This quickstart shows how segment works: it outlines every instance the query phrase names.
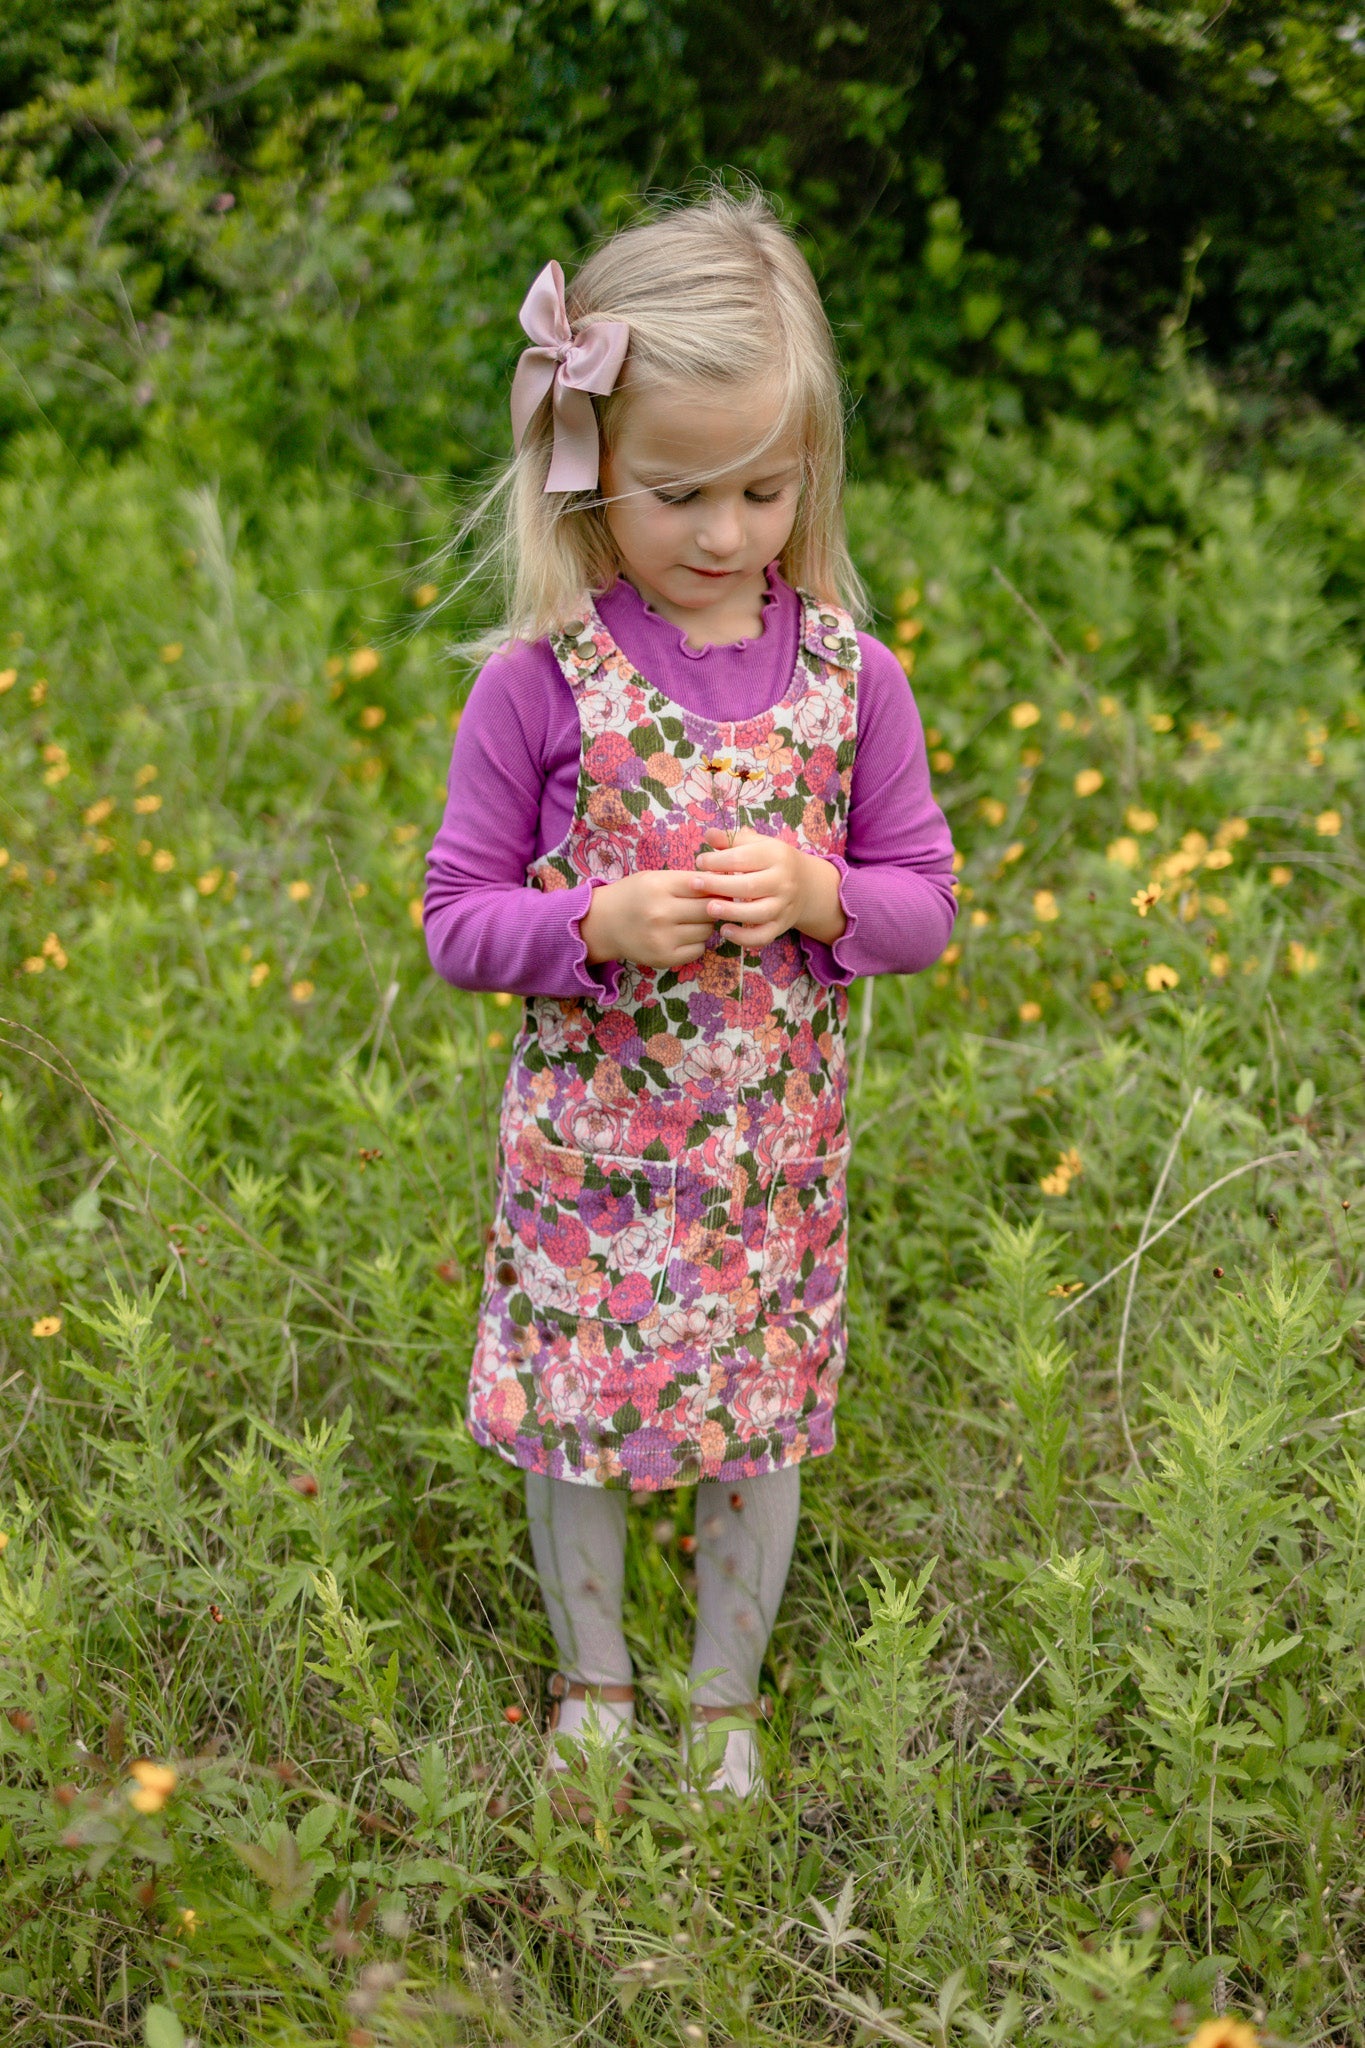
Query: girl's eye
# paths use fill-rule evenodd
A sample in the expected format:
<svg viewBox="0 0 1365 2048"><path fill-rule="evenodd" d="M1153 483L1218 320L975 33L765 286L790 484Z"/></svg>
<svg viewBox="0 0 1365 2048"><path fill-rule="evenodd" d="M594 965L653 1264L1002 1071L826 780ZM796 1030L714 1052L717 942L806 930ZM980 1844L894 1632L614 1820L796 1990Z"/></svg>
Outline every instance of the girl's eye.
<svg viewBox="0 0 1365 2048"><path fill-rule="evenodd" d="M766 504L774 502L782 495L780 490L767 493L759 493L751 490L745 493L750 502L761 504Z"/></svg>
<svg viewBox="0 0 1365 2048"><path fill-rule="evenodd" d="M654 494L659 501L665 505L671 507L684 505L692 501L698 495L695 491L671 496L660 490L656 490Z"/></svg>

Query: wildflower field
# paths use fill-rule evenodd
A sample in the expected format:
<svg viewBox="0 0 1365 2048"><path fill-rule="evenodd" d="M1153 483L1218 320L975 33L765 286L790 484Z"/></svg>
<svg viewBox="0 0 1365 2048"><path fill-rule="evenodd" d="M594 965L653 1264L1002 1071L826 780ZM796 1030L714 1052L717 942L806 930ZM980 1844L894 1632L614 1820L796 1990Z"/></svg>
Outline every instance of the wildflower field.
<svg viewBox="0 0 1365 2048"><path fill-rule="evenodd" d="M769 1799L739 1812L680 1796L673 1737L689 1640L688 1495L635 1502L627 1619L646 1702L633 1815L616 1822L603 1764L596 1827L563 1826L537 1792L539 1694L553 1654L532 1579L516 1474L472 1447L460 1420L513 1000L454 993L426 967L418 896L463 689L438 506L321 475L306 489L189 486L168 457L79 467L45 438L11 445L0 497L0 2039L15 2044L722 2044L1345 2043L1365 2040L1365 1400L1359 1381L1365 1147L1360 1043L1365 462L1352 435L1311 413L1256 423L1183 370L1122 421L949 427L936 476L890 475L854 491L856 549L929 724L933 772L961 850L959 927L937 970L852 991L853 1333L836 1453L808 1469L799 1553L770 1658Z"/></svg>

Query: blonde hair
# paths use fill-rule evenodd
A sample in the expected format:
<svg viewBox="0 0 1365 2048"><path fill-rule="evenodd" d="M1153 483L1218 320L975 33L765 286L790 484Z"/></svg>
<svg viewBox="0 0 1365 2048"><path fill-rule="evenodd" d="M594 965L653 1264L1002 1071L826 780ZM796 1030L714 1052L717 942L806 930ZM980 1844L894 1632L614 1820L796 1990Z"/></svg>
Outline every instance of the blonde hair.
<svg viewBox="0 0 1365 2048"><path fill-rule="evenodd" d="M865 616L865 595L848 550L843 517L844 447L843 391L832 332L807 260L757 187L735 195L716 185L699 203L675 204L616 234L587 259L566 288L566 308L574 330L592 319L622 321L631 329L623 381L609 396L595 399L602 449L608 452L635 393L669 383L763 384L781 395L775 423L754 447L755 456L794 430L801 452L801 484L796 521L778 564L788 583ZM546 493L552 442L551 408L547 397L533 416L518 451L466 523L459 539L490 521L495 535L470 576L493 567L500 572L506 613L500 637L534 641L580 614L586 593L605 590L622 566L599 493Z"/></svg>

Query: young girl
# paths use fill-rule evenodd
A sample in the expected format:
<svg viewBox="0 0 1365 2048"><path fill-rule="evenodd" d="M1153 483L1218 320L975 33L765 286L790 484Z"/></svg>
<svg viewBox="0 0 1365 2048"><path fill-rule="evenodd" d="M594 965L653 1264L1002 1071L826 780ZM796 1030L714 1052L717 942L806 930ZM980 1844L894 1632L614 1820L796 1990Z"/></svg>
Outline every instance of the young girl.
<svg viewBox="0 0 1365 2048"><path fill-rule="evenodd" d="M845 1356L847 985L858 975L919 971L940 956L954 921L951 837L930 791L920 720L898 659L853 626L860 593L843 538L841 386L832 338L807 262L761 198L716 195L616 235L583 265L566 293L557 263L536 278L520 316L530 338L511 391L517 452L506 481L510 637L475 680L454 746L446 814L430 854L424 920L432 965L458 987L519 992L527 999L508 1074L500 1128L500 1182L468 1397L471 1434L524 1471L533 1553L559 1655L546 1773L574 1770L590 1726L620 1740L633 1720L632 1668L621 1625L626 1493L696 1484L697 1629L691 1739L716 1720L729 1727L714 1786L745 1797L760 1783L753 1732L759 1672L788 1570L798 1515L800 1462L833 1449L835 1397Z"/></svg>

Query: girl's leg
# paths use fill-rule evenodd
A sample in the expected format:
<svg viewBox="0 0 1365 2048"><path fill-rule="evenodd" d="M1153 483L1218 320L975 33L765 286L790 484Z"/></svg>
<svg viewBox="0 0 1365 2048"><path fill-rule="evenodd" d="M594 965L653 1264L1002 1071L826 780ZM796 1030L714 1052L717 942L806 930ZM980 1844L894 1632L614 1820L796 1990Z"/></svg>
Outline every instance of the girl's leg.
<svg viewBox="0 0 1365 2048"><path fill-rule="evenodd" d="M533 1553L544 1602L559 1653L560 1669L568 1679L594 1685L631 1683L632 1669L622 1627L626 1507L624 1493L565 1482L527 1472L525 1490ZM562 1700L556 1733L577 1739L594 1716L607 1735L634 1722L634 1708L629 1702Z"/></svg>
<svg viewBox="0 0 1365 2048"><path fill-rule="evenodd" d="M698 1487L696 1510L698 1627L691 1667L697 1705L737 1706L756 1701L760 1668L788 1576L800 1507L800 1467L795 1465L761 1477L730 1483L702 1482ZM727 1788L743 1795L751 1790L758 1775L757 1747L751 1732L743 1728L728 1735L722 1777ZM717 1675L697 1684L701 1673L713 1670Z"/></svg>

